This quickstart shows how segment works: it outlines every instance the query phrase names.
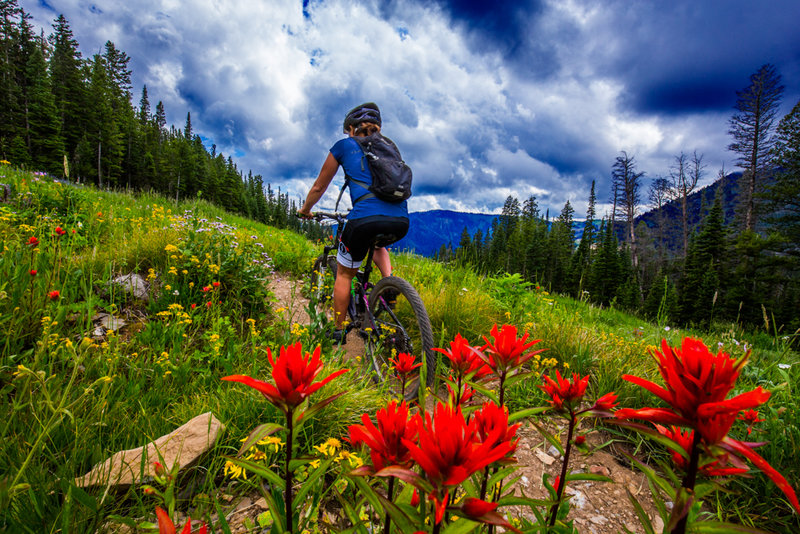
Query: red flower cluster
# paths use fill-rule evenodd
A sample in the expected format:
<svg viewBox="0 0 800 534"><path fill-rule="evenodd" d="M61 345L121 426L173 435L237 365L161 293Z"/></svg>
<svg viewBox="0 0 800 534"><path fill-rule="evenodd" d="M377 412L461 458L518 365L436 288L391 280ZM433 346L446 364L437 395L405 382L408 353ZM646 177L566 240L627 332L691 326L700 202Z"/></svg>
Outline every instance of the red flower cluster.
<svg viewBox="0 0 800 534"><path fill-rule="evenodd" d="M54 301L59 299L60 297L60 292L57 290L52 290L48 295L50 300Z"/></svg>
<svg viewBox="0 0 800 534"><path fill-rule="evenodd" d="M673 450L671 456L674 464L682 470L686 470L688 464L687 459L689 457L694 438L694 430L688 430L685 431L676 426L672 426L668 429L660 425L655 425L658 432L673 441L683 449L684 454ZM724 467L730 460L728 453L721 452L715 457L711 455L699 464L699 471L708 476L727 476L747 473L748 469L734 456L735 462L741 466L737 467Z"/></svg>
<svg viewBox="0 0 800 534"><path fill-rule="evenodd" d="M31 236L27 242L27 245L34 247L38 245L39 244L39 240L34 236Z"/></svg>
<svg viewBox="0 0 800 534"><path fill-rule="evenodd" d="M758 423L766 420L759 418L759 411L751 409L750 410L746 410L736 418L739 420L745 421L747 424L747 432L749 436L752 432L752 426Z"/></svg>
<svg viewBox="0 0 800 534"><path fill-rule="evenodd" d="M503 458L514 450L514 444L504 438L506 434L502 424L496 424L482 442L479 436L475 417L467 424L459 406L455 408L439 403L434 409L433 418L426 412L424 420L419 413L414 416L418 419L419 433L418 443L405 439L401 441L408 448L412 457L422 469L426 478L434 488L428 498L434 502L436 524L440 523L447 505L451 488L460 484L470 476L490 464Z"/></svg>
<svg viewBox="0 0 800 534"><path fill-rule="evenodd" d="M535 355L541 353L544 349L526 353L529 349L542 340L527 341L529 336L526 332L522 337L517 337L517 328L512 325L503 325L499 330L495 323L490 333L493 341L484 336L486 343L481 349L488 357L487 362L497 376L503 378L512 370L522 365Z"/></svg>
<svg viewBox="0 0 800 534"><path fill-rule="evenodd" d="M492 369L478 356L477 349L469 345L467 340L457 333L454 339L450 344L450 350L439 348L432 349L439 352L447 357L456 380L471 379L479 380L484 377L492 373Z"/></svg>
<svg viewBox="0 0 800 534"><path fill-rule="evenodd" d="M561 377L560 372L556 369L556 381L547 376L542 376L545 384L538 387L551 397L550 402L553 407L560 411L563 410L573 413L585 394L589 379L588 375L582 378L579 377L577 373L573 373L572 379L566 379Z"/></svg>
<svg viewBox="0 0 800 534"><path fill-rule="evenodd" d="M713 355L701 341L686 337L683 341L681 349L669 347L665 339L662 343L662 352L654 351L659 363L659 369L666 387L662 387L648 380L633 375L623 375L623 379L639 385L662 399L670 408L623 409L617 412L617 417L622 419L637 418L657 423L671 424L692 428L698 431L709 445L723 441L741 410L755 407L769 400L770 392L759 388L727 400L725 399L733 388L747 357L737 360L722 352Z"/></svg>
<svg viewBox="0 0 800 534"><path fill-rule="evenodd" d="M55 233L56 233L58 237L61 237L67 233L65 230L64 230L59 226L58 225L55 229Z"/></svg>
<svg viewBox="0 0 800 534"><path fill-rule="evenodd" d="M645 388L668 404L669 408L622 409L615 412L618 419L637 419L689 428L699 433L704 448L716 446L729 453L729 462L737 461L736 454L747 458L766 474L782 490L793 507L800 513L800 504L794 491L783 477L752 449L757 444L745 443L731 438L727 435L741 410L754 408L769 400L770 392L758 387L754 390L726 399L732 390L749 353L739 361L720 351L715 355L700 341L686 337L683 341L681 349L670 347L666 340L662 341L662 352L654 351L665 387L636 376L623 375L624 379ZM685 443L686 439L681 432L672 431L673 439Z"/></svg>
<svg viewBox="0 0 800 534"><path fill-rule="evenodd" d="M417 368L422 366L421 362L415 364L415 359L413 355L406 353L398 353L396 359L392 359L388 360L394 365L392 366L400 379L405 382L413 371Z"/></svg>
<svg viewBox="0 0 800 534"><path fill-rule="evenodd" d="M511 455L516 449L517 444L519 440L516 436L517 429L522 425L518 423L509 427L508 424L508 411L506 407L501 407L491 401L483 404L482 408L473 414L473 420L476 427L478 437L481 443L487 443L491 436L495 441L492 445L498 446L504 443L510 443L512 447L511 451L502 459L507 460L512 460Z"/></svg>
<svg viewBox="0 0 800 534"><path fill-rule="evenodd" d="M319 382L313 382L324 366L320 360L320 349L319 345L312 354L306 352L304 357L301 342L297 343L288 347L281 347L279 357L274 359L271 350L267 349L269 362L272 366L272 375L275 385L243 375L234 375L223 377L222 380L239 382L249 386L259 391L274 405L287 413L302 403L305 399L335 378L347 372L347 369L338 370Z"/></svg>
<svg viewBox="0 0 800 534"><path fill-rule="evenodd" d="M362 415L363 425L353 425L349 426L350 442L354 445L365 443L369 448L374 471L379 471L385 467L394 465L406 468L410 468L413 462L409 449L403 442L407 440L412 442L417 439L419 421L416 417L409 420L409 406L403 401L398 405L396 401L391 401L385 408L378 411L376 415L377 428L367 414Z"/></svg>
<svg viewBox="0 0 800 534"><path fill-rule="evenodd" d="M33 270L33 269L29 271L30 276L35 277L37 274L37 270Z"/></svg>

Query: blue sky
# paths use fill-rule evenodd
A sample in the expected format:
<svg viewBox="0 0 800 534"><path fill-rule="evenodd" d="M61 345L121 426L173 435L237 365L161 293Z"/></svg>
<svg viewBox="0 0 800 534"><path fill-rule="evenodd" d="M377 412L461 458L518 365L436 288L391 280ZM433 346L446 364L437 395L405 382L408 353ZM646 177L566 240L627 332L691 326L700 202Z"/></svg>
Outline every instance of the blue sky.
<svg viewBox="0 0 800 534"><path fill-rule="evenodd" d="M710 183L722 166L735 171L727 130L737 91L747 87L750 75L766 62L776 65L786 87L780 117L800 100L800 3L796 0L675 0L671 1L595 0L448 1L412 0L256 0L127 0L54 0L19 2L48 33L57 14L65 14L85 57L95 54L109 39L132 58L135 103L146 83L151 103L163 100L170 123L182 126L189 111L195 132L273 185L303 199L331 145L340 138L343 113L360 102L375 101L382 107L384 133L396 141L415 174L411 210L444 209L497 213L508 194L523 200L535 194L541 207L556 215L569 199L579 218L585 213L591 180L596 180L600 215L608 197L611 166L622 149L635 157L647 187L651 178L667 175L677 153L698 151L707 167L704 183ZM332 187L319 205L332 207L338 187Z"/></svg>

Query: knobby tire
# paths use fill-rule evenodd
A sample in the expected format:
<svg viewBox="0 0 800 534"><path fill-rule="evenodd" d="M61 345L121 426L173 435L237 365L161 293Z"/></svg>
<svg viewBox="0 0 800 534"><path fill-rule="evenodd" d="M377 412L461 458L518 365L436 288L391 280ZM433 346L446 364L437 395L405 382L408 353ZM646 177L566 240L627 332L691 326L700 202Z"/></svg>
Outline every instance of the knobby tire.
<svg viewBox="0 0 800 534"><path fill-rule="evenodd" d="M431 387L434 383L436 359L433 349L433 333L428 315L420 296L410 283L400 278L391 276L383 278L373 287L369 297L369 309L375 321L375 329L367 343L367 357L371 364L377 381L396 380L390 371L391 364L389 360L393 348L398 353L402 352L411 353L418 361L424 361L426 372L426 386ZM419 388L419 373L406 388L405 397L408 401L417 397ZM398 295L396 308L392 309L388 306L386 297L395 291Z"/></svg>

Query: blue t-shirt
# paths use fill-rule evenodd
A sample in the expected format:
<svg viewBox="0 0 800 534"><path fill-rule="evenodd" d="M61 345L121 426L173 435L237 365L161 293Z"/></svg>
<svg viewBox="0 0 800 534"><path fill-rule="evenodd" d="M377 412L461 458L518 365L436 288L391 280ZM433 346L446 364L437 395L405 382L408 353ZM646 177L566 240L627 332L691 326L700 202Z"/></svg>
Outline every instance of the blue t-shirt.
<svg viewBox="0 0 800 534"><path fill-rule="evenodd" d="M353 220L376 215L392 217L408 217L407 200L400 203L391 203L372 197L355 202L360 197L369 193L366 188L350 180L348 186L353 207L347 216L348 220ZM372 177L366 160L363 156L363 151L355 140L349 137L340 140L329 150L339 164L343 167L345 174L355 180L369 184L372 184Z"/></svg>

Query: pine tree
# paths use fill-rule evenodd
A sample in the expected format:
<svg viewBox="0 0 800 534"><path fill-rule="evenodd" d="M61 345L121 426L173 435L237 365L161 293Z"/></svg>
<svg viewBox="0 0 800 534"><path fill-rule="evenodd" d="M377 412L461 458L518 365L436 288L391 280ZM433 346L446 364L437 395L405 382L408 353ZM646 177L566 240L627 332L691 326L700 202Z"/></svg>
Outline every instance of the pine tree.
<svg viewBox="0 0 800 534"><path fill-rule="evenodd" d="M781 77L773 65L766 64L750 77L750 85L742 91L737 91L736 112L729 121L730 127L728 131L734 141L727 147L738 155L737 163L744 171L742 178L744 185L741 191L744 201L744 230L754 231L756 222L756 208L755 204L757 187L764 173L770 166L774 141L772 137L772 126L779 107L784 88L781 84Z"/></svg>
<svg viewBox="0 0 800 534"><path fill-rule="evenodd" d="M24 98L28 145L31 157L31 163L36 169L45 170L55 175L63 175L63 166L64 144L60 133L58 116L47 73L45 61L40 49L35 47L27 66L27 77L32 83Z"/></svg>
<svg viewBox="0 0 800 534"><path fill-rule="evenodd" d="M50 38L53 49L53 54L49 61L51 83L56 106L59 114L60 126L66 150L70 155L75 153L78 145L84 135L85 127L86 94L82 69L82 60L77 41L73 38L73 34L66 19L63 15L59 15L54 24L54 33Z"/></svg>

